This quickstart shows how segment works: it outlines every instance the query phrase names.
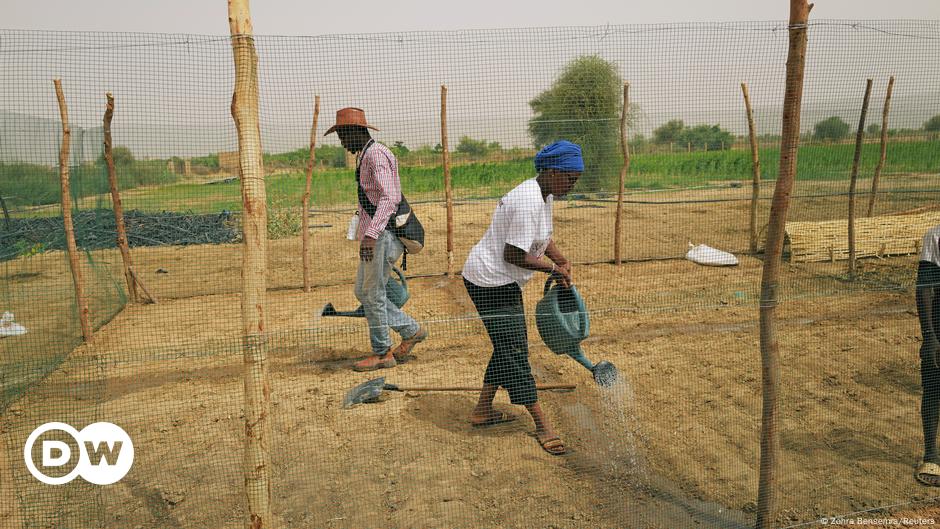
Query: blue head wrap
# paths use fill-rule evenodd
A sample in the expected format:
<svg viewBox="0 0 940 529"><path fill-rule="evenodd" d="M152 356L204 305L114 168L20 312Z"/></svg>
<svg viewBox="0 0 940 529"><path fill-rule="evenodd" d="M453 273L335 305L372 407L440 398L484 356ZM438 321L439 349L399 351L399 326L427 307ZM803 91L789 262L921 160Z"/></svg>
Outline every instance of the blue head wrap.
<svg viewBox="0 0 940 529"><path fill-rule="evenodd" d="M560 140L545 147L539 151L535 157L535 165L536 171L541 171L544 169L554 169L567 172L584 172L584 166L581 147L574 143L564 140Z"/></svg>

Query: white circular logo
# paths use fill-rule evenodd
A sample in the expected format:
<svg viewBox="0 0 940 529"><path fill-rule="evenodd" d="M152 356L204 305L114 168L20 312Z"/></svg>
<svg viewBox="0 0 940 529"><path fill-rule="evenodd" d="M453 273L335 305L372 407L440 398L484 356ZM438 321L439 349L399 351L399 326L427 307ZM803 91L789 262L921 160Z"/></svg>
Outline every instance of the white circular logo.
<svg viewBox="0 0 940 529"><path fill-rule="evenodd" d="M41 425L28 436L24 449L24 459L28 470L35 478L44 483L54 485L69 483L78 476L93 484L104 485L116 483L128 473L133 463L134 449L131 439L123 429L114 424L106 422L93 423L80 431L65 423L53 422ZM34 446L41 436L52 431L65 432L73 439L78 448L78 460L73 469L61 476L49 476L37 467L33 452ZM40 445L42 467L48 469L62 469L72 461L72 448L69 443L59 440L43 440Z"/></svg>

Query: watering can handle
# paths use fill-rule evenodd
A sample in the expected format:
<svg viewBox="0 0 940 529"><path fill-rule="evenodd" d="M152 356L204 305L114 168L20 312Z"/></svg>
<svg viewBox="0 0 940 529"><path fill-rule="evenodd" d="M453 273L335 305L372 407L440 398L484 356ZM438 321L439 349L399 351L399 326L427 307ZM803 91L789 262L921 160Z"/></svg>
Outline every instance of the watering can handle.
<svg viewBox="0 0 940 529"><path fill-rule="evenodd" d="M578 292L575 286L571 284L570 288L574 293L577 301L580 327L584 332L586 336L589 332L589 316L583 299ZM553 283L557 282L554 274L551 274L548 279L547 279L543 289L543 297L548 295L548 293Z"/></svg>
<svg viewBox="0 0 940 529"><path fill-rule="evenodd" d="M406 278L402 270L396 266L392 265L392 271L397 274L400 282L406 294L408 292L408 288Z"/></svg>
<svg viewBox="0 0 940 529"><path fill-rule="evenodd" d="M578 306L578 310L580 325L580 327L586 336L590 333L588 312L583 299L578 292L575 286L573 285L570 287L575 294Z"/></svg>
<svg viewBox="0 0 940 529"><path fill-rule="evenodd" d="M555 275L550 273L547 279L543 289L543 297L547 295L552 285L555 281Z"/></svg>

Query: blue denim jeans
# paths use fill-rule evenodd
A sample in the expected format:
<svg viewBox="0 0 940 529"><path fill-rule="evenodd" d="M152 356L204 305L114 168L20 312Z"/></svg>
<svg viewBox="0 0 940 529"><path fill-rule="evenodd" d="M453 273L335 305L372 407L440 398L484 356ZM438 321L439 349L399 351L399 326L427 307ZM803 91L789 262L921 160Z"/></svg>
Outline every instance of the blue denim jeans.
<svg viewBox="0 0 940 529"><path fill-rule="evenodd" d="M370 340L373 353L377 355L384 355L392 345L389 328L393 329L404 338L409 338L415 335L419 329L418 323L388 299L385 286L392 272L392 266L403 254L404 248L398 238L388 231L383 231L377 240L373 259L367 262L360 260L355 287L355 295L363 307L369 328Z"/></svg>

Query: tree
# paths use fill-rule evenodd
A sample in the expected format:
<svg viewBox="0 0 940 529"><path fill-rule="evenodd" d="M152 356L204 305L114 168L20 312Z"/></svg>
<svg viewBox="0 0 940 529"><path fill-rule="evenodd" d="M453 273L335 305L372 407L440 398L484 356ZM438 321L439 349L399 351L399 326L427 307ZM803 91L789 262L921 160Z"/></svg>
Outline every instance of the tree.
<svg viewBox="0 0 940 529"><path fill-rule="evenodd" d="M322 145L316 147L316 158L318 162L321 162L331 167L345 167L346 156L345 155L345 150L342 146ZM307 152L306 148L302 151Z"/></svg>
<svg viewBox="0 0 940 529"><path fill-rule="evenodd" d="M877 123L871 123L866 129L867 134L874 136L880 135L881 131L881 125Z"/></svg>
<svg viewBox="0 0 940 529"><path fill-rule="evenodd" d="M719 150L731 147L734 138L731 133L722 129L717 125L699 125L683 130L680 136L680 142L683 144L689 144L696 149Z"/></svg>
<svg viewBox="0 0 940 529"><path fill-rule="evenodd" d="M684 122L681 120L671 120L655 129L653 133L654 138L653 141L657 144L667 144L680 141L680 136L685 128Z"/></svg>
<svg viewBox="0 0 940 529"><path fill-rule="evenodd" d="M135 158L129 148L124 146L115 146L112 150L112 158L115 164L119 166L129 166L135 162ZM98 157L98 162L104 164L104 152Z"/></svg>
<svg viewBox="0 0 940 529"><path fill-rule="evenodd" d="M410 149L401 141L395 141L390 149L396 157L400 157L410 152Z"/></svg>
<svg viewBox="0 0 940 529"><path fill-rule="evenodd" d="M696 149L718 150L731 147L734 137L731 133L720 128L720 125L697 125L693 127L686 127L682 120L671 120L654 130L654 142L658 144L664 144L677 143L682 146L690 145Z"/></svg>
<svg viewBox="0 0 940 529"><path fill-rule="evenodd" d="M474 157L482 157L486 155L489 149L489 146L486 140L476 140L466 136L462 136L456 149L456 152L462 153Z"/></svg>
<svg viewBox="0 0 940 529"><path fill-rule="evenodd" d="M622 105L622 79L615 65L597 56L582 56L569 63L550 88L536 96L529 103L535 115L529 122L528 128L536 149L558 140L565 139L581 145L585 164L585 170L578 185L582 190L596 190L600 188L603 176L616 173L620 166L620 137L619 124Z"/></svg>
<svg viewBox="0 0 940 529"><path fill-rule="evenodd" d="M833 141L842 139L849 133L849 125L838 116L833 116L815 124L813 137L818 140L829 140Z"/></svg>
<svg viewBox="0 0 940 529"><path fill-rule="evenodd" d="M926 132L940 132L940 114L939 114L932 117L924 123L923 128Z"/></svg>

